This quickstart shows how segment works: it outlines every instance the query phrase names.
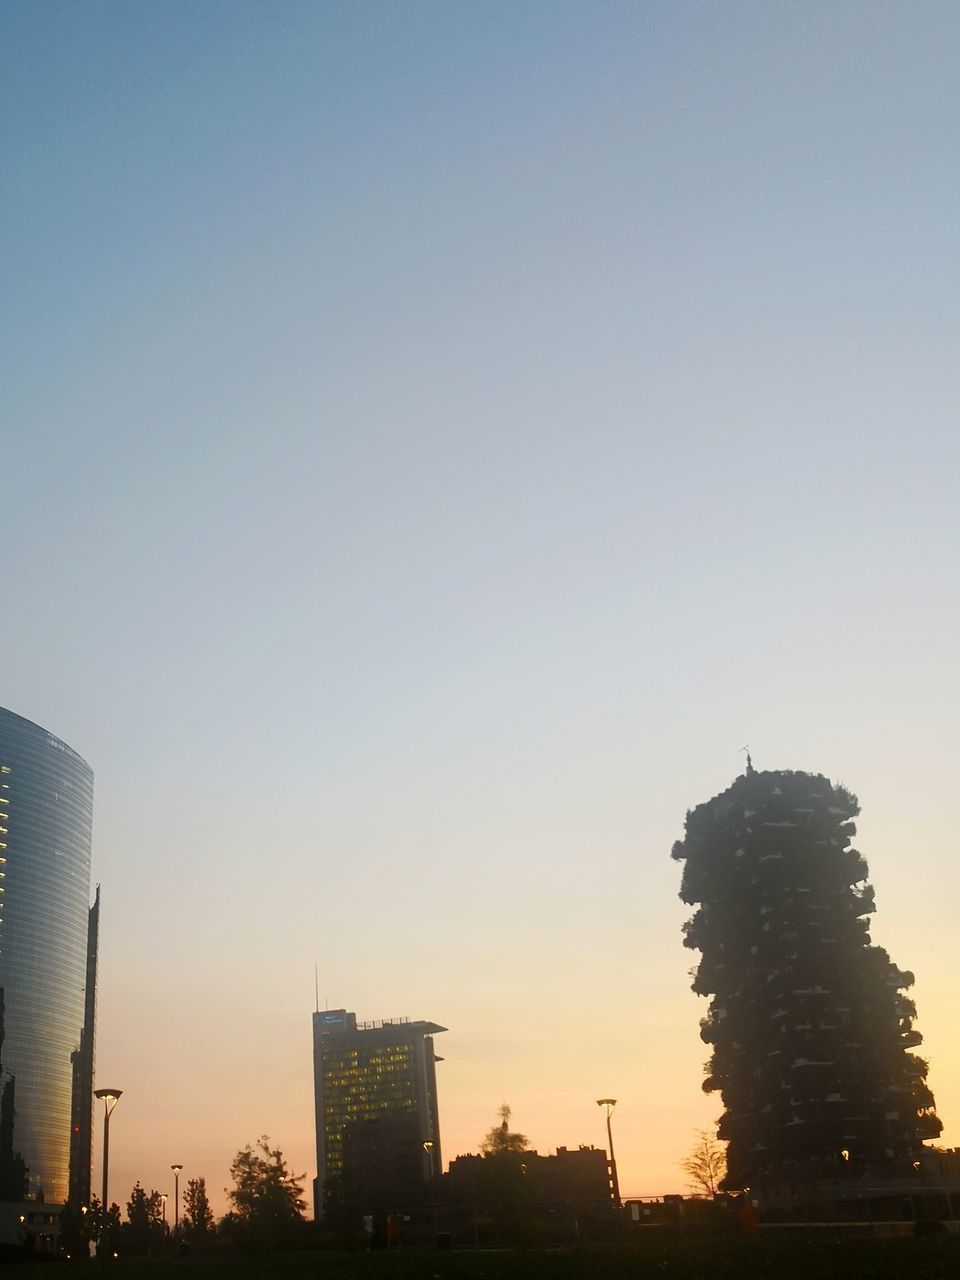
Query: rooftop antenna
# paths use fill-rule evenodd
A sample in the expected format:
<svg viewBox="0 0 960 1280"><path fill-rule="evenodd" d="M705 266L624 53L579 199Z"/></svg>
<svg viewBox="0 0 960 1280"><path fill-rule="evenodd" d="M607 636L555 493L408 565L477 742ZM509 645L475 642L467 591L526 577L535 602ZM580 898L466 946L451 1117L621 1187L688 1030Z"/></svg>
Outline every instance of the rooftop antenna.
<svg viewBox="0 0 960 1280"><path fill-rule="evenodd" d="M315 960L315 992L316 1012L319 1013L319 994L318 971L318 964Z"/></svg>
<svg viewBox="0 0 960 1280"><path fill-rule="evenodd" d="M746 773L750 774L754 771L749 746L748 745L741 748L741 751L746 753Z"/></svg>

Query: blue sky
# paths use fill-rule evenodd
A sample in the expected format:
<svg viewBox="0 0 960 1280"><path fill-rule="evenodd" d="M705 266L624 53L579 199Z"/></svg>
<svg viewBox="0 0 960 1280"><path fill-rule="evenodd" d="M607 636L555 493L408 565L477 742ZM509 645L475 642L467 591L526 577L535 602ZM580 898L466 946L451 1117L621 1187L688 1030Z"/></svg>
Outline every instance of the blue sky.
<svg viewBox="0 0 960 1280"><path fill-rule="evenodd" d="M370 1017L402 1013L447 1024L443 1115L447 1156L477 1144L504 1099L540 1147L603 1139L592 1097L617 1093L624 1191L676 1190L689 1133L720 1110L698 1094L702 1056L669 848L689 808L728 784L749 741L759 766L812 768L845 780L864 802L860 841L878 891L877 939L918 976L918 1009L949 1140L960 1106L948 948L957 875L950 808L957 698L957 9L949 4L5 4L2 21L3 542L6 552L0 702L61 734L97 772L95 872L105 887L99 1064L127 1088L116 1131L118 1183L157 1182L173 1158L223 1186L232 1151L264 1130L313 1175L308 1041L315 958L331 1001ZM592 1041L574 1065L558 1063L557 1045L586 1019ZM187 1103L158 1112L153 1103L182 1072L197 1082Z"/></svg>

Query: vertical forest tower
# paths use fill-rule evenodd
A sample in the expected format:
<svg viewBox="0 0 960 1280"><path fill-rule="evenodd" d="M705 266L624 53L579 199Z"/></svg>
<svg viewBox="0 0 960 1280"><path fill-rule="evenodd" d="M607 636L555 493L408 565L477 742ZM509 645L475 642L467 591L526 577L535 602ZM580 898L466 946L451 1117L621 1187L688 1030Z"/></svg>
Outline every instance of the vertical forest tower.
<svg viewBox="0 0 960 1280"><path fill-rule="evenodd" d="M703 1089L721 1092L724 1108L717 1134L728 1142L726 1186L731 1189L849 1173L908 1171L924 1140L937 1137L941 1128L926 1081L927 1064L911 1051L922 1041L913 1024L915 1005L904 993L914 976L895 967L884 949L871 945L868 929L875 902L864 859L851 845L859 806L854 795L822 776L793 771L757 772L749 768L727 791L689 812L684 840L674 846L673 857L684 862L681 899L697 908L685 927L685 945L702 953L692 990L712 999L700 1035L713 1048Z"/></svg>

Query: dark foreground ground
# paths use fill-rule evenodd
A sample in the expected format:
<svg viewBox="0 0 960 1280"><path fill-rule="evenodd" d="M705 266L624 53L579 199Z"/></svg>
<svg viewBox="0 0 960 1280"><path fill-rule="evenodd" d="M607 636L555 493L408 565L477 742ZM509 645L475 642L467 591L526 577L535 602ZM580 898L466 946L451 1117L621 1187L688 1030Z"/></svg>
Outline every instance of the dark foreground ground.
<svg viewBox="0 0 960 1280"><path fill-rule="evenodd" d="M192 1280L502 1280L656 1280L928 1280L960 1280L960 1235L889 1240L786 1236L690 1241L650 1240L632 1246L562 1251L447 1252L295 1253L243 1257L233 1254L186 1258L113 1260L103 1268L96 1262L37 1262L0 1268L0 1279L68 1280Z"/></svg>

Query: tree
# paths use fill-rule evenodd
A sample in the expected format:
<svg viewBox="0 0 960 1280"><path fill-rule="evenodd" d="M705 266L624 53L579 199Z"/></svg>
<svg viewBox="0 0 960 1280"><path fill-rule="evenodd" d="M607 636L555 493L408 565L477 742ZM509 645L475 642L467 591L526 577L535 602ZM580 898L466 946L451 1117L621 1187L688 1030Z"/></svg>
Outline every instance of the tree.
<svg viewBox="0 0 960 1280"><path fill-rule="evenodd" d="M90 1237L96 1244L98 1253L111 1254L116 1250L120 1242L122 1229L120 1207L115 1201L106 1209L97 1198L93 1196L86 1219L86 1229Z"/></svg>
<svg viewBox="0 0 960 1280"><path fill-rule="evenodd" d="M132 1191L127 1206L127 1222L123 1229L124 1252L137 1255L157 1251L165 1241L165 1228L163 1220L163 1204L161 1194L153 1189L148 1195L138 1180Z"/></svg>
<svg viewBox="0 0 960 1280"><path fill-rule="evenodd" d="M531 1214L531 1198L526 1165L522 1157L530 1145L525 1134L510 1131L511 1108L504 1102L499 1109L501 1124L491 1127L480 1147L483 1154L482 1175L483 1191L481 1197L490 1208L501 1243L526 1244L529 1235Z"/></svg>
<svg viewBox="0 0 960 1280"><path fill-rule="evenodd" d="M258 1243L273 1244L303 1219L304 1201L302 1197L304 1175L290 1176L281 1149L270 1149L268 1136L263 1135L255 1146L249 1145L238 1152L231 1165L234 1187L227 1190L241 1234Z"/></svg>
<svg viewBox="0 0 960 1280"><path fill-rule="evenodd" d="M92 1238L92 1223L88 1222L90 1215L89 1206L80 1207L76 1203L68 1201L61 1212L59 1222L59 1238L61 1247L69 1258L88 1257L89 1245Z"/></svg>
<svg viewBox="0 0 960 1280"><path fill-rule="evenodd" d="M726 1170L726 1154L722 1145L706 1130L697 1130L697 1139L681 1166L690 1179L690 1185L697 1191L715 1197Z"/></svg>
<svg viewBox="0 0 960 1280"><path fill-rule="evenodd" d="M492 1127L488 1132L481 1146L482 1152L486 1155L495 1155L507 1152L517 1153L526 1150L529 1146L528 1138L523 1134L509 1131L509 1123L512 1112L509 1104L503 1103L499 1109L501 1123Z"/></svg>
<svg viewBox="0 0 960 1280"><path fill-rule="evenodd" d="M701 952L692 990L712 998L700 1035L713 1048L703 1089L720 1091L724 1106L717 1137L728 1142L724 1189L863 1172L869 1168L907 1175L924 1139L937 1137L941 1127L926 1080L927 1063L908 1051L922 1040L912 1025L916 1007L904 993L914 976L897 968L883 949L870 944L868 918L875 908L865 861L851 845L859 806L853 794L822 776L790 771L755 772L748 761L747 771L727 791L688 813L684 840L673 847L674 858L685 862L680 898L698 908L685 927L685 945Z"/></svg>
<svg viewBox="0 0 960 1280"><path fill-rule="evenodd" d="M209 1203L204 1177L188 1179L184 1194L181 1224L184 1235L189 1240L201 1240L214 1229L214 1216Z"/></svg>
<svg viewBox="0 0 960 1280"><path fill-rule="evenodd" d="M94 1196L88 1206L79 1206L75 1203L67 1202L60 1217L60 1241L62 1249L71 1257L82 1258L88 1256L91 1241L106 1254L112 1254L117 1247L121 1230L121 1216L119 1206L115 1203L111 1205L109 1210L104 1210L99 1200Z"/></svg>

